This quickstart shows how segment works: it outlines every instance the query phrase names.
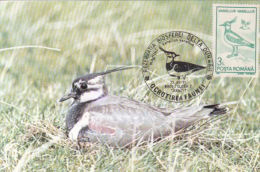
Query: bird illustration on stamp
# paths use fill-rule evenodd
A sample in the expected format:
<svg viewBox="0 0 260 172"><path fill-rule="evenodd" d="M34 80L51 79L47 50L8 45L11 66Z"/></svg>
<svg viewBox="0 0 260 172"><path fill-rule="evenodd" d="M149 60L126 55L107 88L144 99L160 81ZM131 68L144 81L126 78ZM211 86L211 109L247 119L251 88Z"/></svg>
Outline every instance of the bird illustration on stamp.
<svg viewBox="0 0 260 172"><path fill-rule="evenodd" d="M258 67L259 35L258 37L259 29L259 12L258 5L253 5L245 4L241 5L233 4L213 4L213 39L212 44L214 64L214 70L215 76L232 77L257 77L259 73Z"/></svg>
<svg viewBox="0 0 260 172"><path fill-rule="evenodd" d="M238 46L244 46L248 47L253 48L256 46L245 39L243 38L239 35L231 30L231 25L236 22L237 18L236 16L233 20L224 22L224 23L219 25L219 26L223 26L225 27L224 36L224 40L227 44L231 45L233 49L232 54L228 55L227 58L229 58L239 56L238 51Z"/></svg>

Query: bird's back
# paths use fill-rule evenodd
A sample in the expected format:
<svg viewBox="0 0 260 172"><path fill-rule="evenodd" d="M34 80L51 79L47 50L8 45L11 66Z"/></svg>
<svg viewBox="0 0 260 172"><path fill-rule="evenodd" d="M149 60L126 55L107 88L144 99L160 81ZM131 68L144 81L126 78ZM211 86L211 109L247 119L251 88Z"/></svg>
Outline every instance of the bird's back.
<svg viewBox="0 0 260 172"><path fill-rule="evenodd" d="M122 97L111 96L107 96L103 99L88 105L84 111L90 112L89 129L95 132L91 134L89 132L85 133L85 136L88 137L93 134L92 141L102 140L106 140L103 142L110 142L111 145L117 144L121 146L131 143L134 138L138 139L143 138L143 140L147 140L152 131L154 138L160 138L171 134L172 128L170 124L167 120L167 111L164 109L157 109L151 106L146 105L146 104ZM98 138L95 138L94 135L98 135Z"/></svg>
<svg viewBox="0 0 260 172"><path fill-rule="evenodd" d="M225 39L228 44L239 46L247 46L253 48L254 48L254 44L251 43L244 39L240 36L234 32L232 31L228 31L230 32L226 32L225 35Z"/></svg>
<svg viewBox="0 0 260 172"><path fill-rule="evenodd" d="M196 107L184 107L177 109L165 109L147 105L147 104L122 97L110 96L109 95L101 99L87 104L85 105L84 112L89 114L89 119L88 126L84 128L80 131L79 140L83 141L100 142L115 146L115 145L122 146L132 143L133 140L144 141L150 140L152 137L154 140L166 137L183 128L186 128L205 116L210 114L213 110L213 108L206 109L202 106Z"/></svg>
<svg viewBox="0 0 260 172"><path fill-rule="evenodd" d="M166 67L167 71L171 70L172 68L174 72L181 73L187 73L189 74L202 69L205 69L206 67L190 63L186 62L179 61L175 61L174 63L171 62L166 64Z"/></svg>

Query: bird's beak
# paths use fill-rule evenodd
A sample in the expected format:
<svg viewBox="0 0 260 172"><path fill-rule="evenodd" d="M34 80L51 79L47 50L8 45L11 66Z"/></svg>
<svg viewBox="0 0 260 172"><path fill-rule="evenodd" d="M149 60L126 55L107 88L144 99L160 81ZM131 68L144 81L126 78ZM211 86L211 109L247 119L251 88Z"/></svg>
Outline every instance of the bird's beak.
<svg viewBox="0 0 260 172"><path fill-rule="evenodd" d="M221 26L225 26L225 24L220 24L222 25L218 25Z"/></svg>
<svg viewBox="0 0 260 172"><path fill-rule="evenodd" d="M62 102L71 98L77 98L77 96L76 92L71 92L62 97L59 101Z"/></svg>

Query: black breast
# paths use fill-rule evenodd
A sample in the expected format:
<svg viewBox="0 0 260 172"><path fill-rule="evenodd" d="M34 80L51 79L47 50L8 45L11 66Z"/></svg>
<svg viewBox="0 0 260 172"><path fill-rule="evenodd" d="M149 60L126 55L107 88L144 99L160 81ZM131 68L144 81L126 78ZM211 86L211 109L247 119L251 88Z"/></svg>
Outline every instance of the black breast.
<svg viewBox="0 0 260 172"><path fill-rule="evenodd" d="M84 112L86 105L86 103L79 103L73 102L73 103L70 107L68 113L66 117L66 133L67 137L69 132L82 116Z"/></svg>
<svg viewBox="0 0 260 172"><path fill-rule="evenodd" d="M174 61L172 61L167 63L166 64L166 70L168 71L172 70L174 65Z"/></svg>

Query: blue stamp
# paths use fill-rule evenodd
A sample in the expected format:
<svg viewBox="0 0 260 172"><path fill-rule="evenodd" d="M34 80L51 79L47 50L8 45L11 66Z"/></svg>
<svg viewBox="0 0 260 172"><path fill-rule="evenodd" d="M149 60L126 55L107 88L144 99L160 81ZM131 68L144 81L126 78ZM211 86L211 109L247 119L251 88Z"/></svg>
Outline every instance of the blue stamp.
<svg viewBox="0 0 260 172"><path fill-rule="evenodd" d="M241 77L258 77L258 46L259 48L258 39L258 28L259 14L258 5L253 5L217 4L213 4L213 48L214 72L214 76Z"/></svg>

